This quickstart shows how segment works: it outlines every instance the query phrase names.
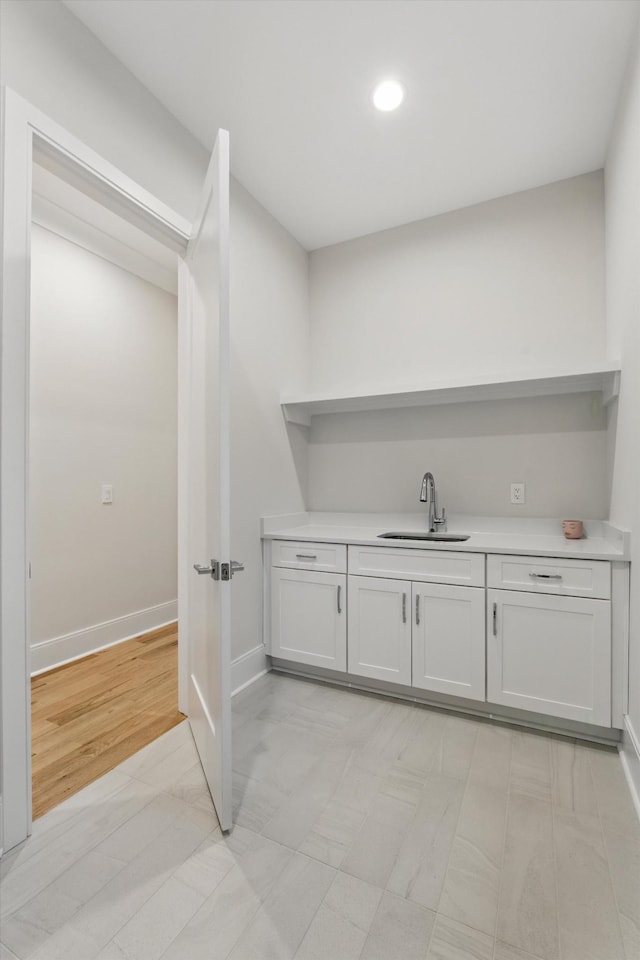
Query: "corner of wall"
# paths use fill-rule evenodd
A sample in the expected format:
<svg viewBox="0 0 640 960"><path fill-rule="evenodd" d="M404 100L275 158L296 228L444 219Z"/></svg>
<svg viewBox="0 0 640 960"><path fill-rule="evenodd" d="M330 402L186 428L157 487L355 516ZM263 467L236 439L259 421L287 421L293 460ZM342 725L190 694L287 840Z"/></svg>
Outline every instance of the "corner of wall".
<svg viewBox="0 0 640 960"><path fill-rule="evenodd" d="M634 729L631 719L628 715L625 719L625 728L619 748L620 758L636 812L640 821L640 741Z"/></svg>

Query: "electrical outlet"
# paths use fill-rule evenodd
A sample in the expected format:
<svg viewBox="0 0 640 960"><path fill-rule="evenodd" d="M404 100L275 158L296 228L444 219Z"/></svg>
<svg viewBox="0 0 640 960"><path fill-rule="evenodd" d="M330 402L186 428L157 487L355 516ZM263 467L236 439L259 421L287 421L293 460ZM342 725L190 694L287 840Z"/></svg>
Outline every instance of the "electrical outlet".
<svg viewBox="0 0 640 960"><path fill-rule="evenodd" d="M511 504L516 504L520 505L525 503L525 482L518 482L516 483L511 483L510 490L510 500Z"/></svg>

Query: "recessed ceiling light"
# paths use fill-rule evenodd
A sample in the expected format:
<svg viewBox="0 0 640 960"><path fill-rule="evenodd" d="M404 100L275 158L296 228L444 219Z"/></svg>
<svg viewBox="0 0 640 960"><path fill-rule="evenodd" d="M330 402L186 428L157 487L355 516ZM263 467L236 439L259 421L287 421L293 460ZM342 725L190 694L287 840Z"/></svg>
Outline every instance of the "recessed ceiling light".
<svg viewBox="0 0 640 960"><path fill-rule="evenodd" d="M401 83L395 80L384 80L375 87L372 97L374 105L378 110L386 112L394 110L401 104L405 96L405 88Z"/></svg>

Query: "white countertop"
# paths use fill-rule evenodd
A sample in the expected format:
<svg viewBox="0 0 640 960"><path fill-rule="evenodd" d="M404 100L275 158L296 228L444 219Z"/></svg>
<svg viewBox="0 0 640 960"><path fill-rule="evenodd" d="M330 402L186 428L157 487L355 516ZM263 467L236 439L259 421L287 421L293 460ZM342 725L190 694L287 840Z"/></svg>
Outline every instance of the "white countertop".
<svg viewBox="0 0 640 960"><path fill-rule="evenodd" d="M392 548L490 553L624 561L629 560L630 534L606 521L584 521L586 537L579 540L566 540L561 533L561 520L489 518L453 515L448 520L447 532L470 534L467 541L435 541L380 539L379 534L389 531L427 531L426 514L352 514L308 513L288 516L262 518L262 534L265 539L277 539L354 544Z"/></svg>

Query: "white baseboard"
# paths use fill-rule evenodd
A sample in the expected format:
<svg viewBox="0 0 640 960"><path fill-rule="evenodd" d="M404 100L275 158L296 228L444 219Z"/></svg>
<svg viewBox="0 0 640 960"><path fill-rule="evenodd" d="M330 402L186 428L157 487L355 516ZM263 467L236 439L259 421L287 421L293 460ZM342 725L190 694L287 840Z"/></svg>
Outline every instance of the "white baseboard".
<svg viewBox="0 0 640 960"><path fill-rule="evenodd" d="M619 747L620 758L635 808L640 820L640 739L632 724L630 717L627 714L624 718L625 726L621 743Z"/></svg>
<svg viewBox="0 0 640 960"><path fill-rule="evenodd" d="M33 676L124 641L140 634L160 627L177 620L177 599L148 608L62 636L39 642L31 646L31 675Z"/></svg>
<svg viewBox="0 0 640 960"><path fill-rule="evenodd" d="M268 672L265 646L262 643L234 660L231 665L231 681L232 697L251 684L260 677Z"/></svg>

